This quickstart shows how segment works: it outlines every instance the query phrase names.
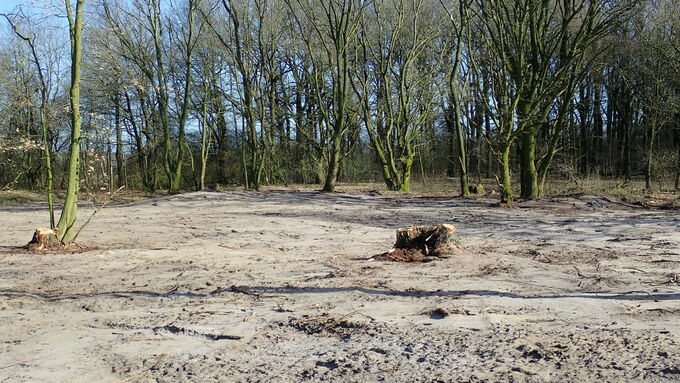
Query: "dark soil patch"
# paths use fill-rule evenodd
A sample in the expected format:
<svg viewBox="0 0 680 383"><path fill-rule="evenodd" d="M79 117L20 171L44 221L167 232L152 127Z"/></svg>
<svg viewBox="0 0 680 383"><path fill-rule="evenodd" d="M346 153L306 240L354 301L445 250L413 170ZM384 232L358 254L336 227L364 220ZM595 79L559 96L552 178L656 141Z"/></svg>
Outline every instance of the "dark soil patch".
<svg viewBox="0 0 680 383"><path fill-rule="evenodd" d="M292 318L288 321L287 325L297 330L310 335L338 336L342 338L348 338L352 335L358 332L372 334L376 328L366 321L361 321L353 320L348 316L344 316L340 317L326 313L316 316L311 316L305 315L300 319Z"/></svg>
<svg viewBox="0 0 680 383"><path fill-rule="evenodd" d="M515 273L516 269L512 266L501 262L497 264L486 264L479 267L477 275L481 276L485 276L496 275L506 273Z"/></svg>
<svg viewBox="0 0 680 383"><path fill-rule="evenodd" d="M389 252L384 253L374 258L374 259L382 261L406 262L419 263L428 262L432 261L437 258L431 256L427 256L420 250L411 248L401 249L397 248Z"/></svg>
<svg viewBox="0 0 680 383"><path fill-rule="evenodd" d="M92 247L75 244L68 245L54 244L40 248L31 244L19 247L8 248L6 253L13 254L32 254L47 255L70 254L78 254L101 249L97 247Z"/></svg>
<svg viewBox="0 0 680 383"><path fill-rule="evenodd" d="M470 313L470 311L464 308L452 307L448 308L442 307L436 307L438 308L423 310L420 314L429 316L430 319L439 320L444 319L452 315L475 315Z"/></svg>
<svg viewBox="0 0 680 383"><path fill-rule="evenodd" d="M438 248L428 254L423 249L417 248L395 248L385 253L372 257L372 259L383 261L403 262L412 263L422 263L431 262L436 260L449 258L453 255L462 255L465 249L461 246L449 243Z"/></svg>

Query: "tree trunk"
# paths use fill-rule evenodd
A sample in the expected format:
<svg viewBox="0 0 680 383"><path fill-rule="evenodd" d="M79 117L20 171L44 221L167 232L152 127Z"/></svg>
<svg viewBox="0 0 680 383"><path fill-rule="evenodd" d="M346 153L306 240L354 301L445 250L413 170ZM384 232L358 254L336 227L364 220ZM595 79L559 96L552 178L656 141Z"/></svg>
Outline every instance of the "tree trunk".
<svg viewBox="0 0 680 383"><path fill-rule="evenodd" d="M328 192L334 192L335 190L338 173L341 154L342 136L342 127L335 127L329 155L330 155L330 159L325 181L324 185L322 190ZM342 123L343 119L340 119L340 124Z"/></svg>
<svg viewBox="0 0 680 383"><path fill-rule="evenodd" d="M531 200L529 199L534 199L539 195L538 186L538 175L535 162L535 153L536 133L536 129L527 129L522 134L520 149L521 181L520 179L521 189L521 198Z"/></svg>
<svg viewBox="0 0 680 383"><path fill-rule="evenodd" d="M678 145L677 161L676 168L675 183L674 187L676 191L680 189L680 145Z"/></svg>
<svg viewBox="0 0 680 383"><path fill-rule="evenodd" d="M182 186L182 169L184 160L185 148L185 129L189 111L192 74L192 56L194 45L194 16L196 8L196 4L194 0L189 0L188 21L188 35L186 43L186 54L183 98L179 117L178 130L178 144L177 153L174 162L173 176L171 178L171 182L170 191L179 191Z"/></svg>
<svg viewBox="0 0 680 383"><path fill-rule="evenodd" d="M201 151L200 155L201 163L199 181L199 190L205 190L205 179L209 149L211 142L212 132L208 124L208 109L207 111L208 104L207 100L204 100L203 105L203 109L201 139ZM208 86L204 87L205 96L208 97Z"/></svg>
<svg viewBox="0 0 680 383"><path fill-rule="evenodd" d="M653 154L654 142L656 138L656 130L652 123L650 125L648 135L647 149L646 158L645 183L645 188L647 191L651 191L651 183L653 164Z"/></svg>
<svg viewBox="0 0 680 383"><path fill-rule="evenodd" d="M225 115L225 109L220 90L217 80L217 76L213 73L209 73L210 78L208 87L206 97L210 97L208 102L210 106L211 113L215 114L215 121L216 131L215 140L217 148L217 183L226 183L227 179L226 168L228 160L228 127Z"/></svg>
<svg viewBox="0 0 680 383"><path fill-rule="evenodd" d="M116 155L117 175L117 185L119 188L126 185L124 169L125 164L124 155L124 149L122 137L122 130L120 114L120 100L118 92L115 97L115 118L116 140L116 150L115 157Z"/></svg>
<svg viewBox="0 0 680 383"><path fill-rule="evenodd" d="M175 185L174 174L171 161L172 153L169 110L169 103L170 103L164 66L162 45L160 10L159 0L154 0L150 3L151 9L151 13L152 31L154 43L154 52L155 56L157 89L156 88L160 124L163 131L163 167L168 178L168 191L172 192ZM155 81L151 77L150 81Z"/></svg>
<svg viewBox="0 0 680 383"><path fill-rule="evenodd" d="M595 82L594 87L593 126L592 146L593 155L591 156L592 162L592 166L598 169L599 175L602 175L603 153L605 149L603 144L604 140L604 134L602 114L603 114L602 107L602 92L600 82Z"/></svg>
<svg viewBox="0 0 680 383"><path fill-rule="evenodd" d="M70 145L68 172L68 186L65 201L59 222L57 235L60 241L67 242L75 236L75 225L77 213L77 207L79 186L80 158L80 134L81 126L80 103L80 66L82 54L83 11L85 0L78 0L76 4L75 19L72 10L70 0L66 0L66 4L69 21L71 48L71 82L70 93L71 121L72 127Z"/></svg>
<svg viewBox="0 0 680 383"><path fill-rule="evenodd" d="M461 121L461 108L459 103L457 100L458 94L453 94L450 98L451 105L449 113L447 113L447 124L449 125L451 134L451 150L452 148L451 158L459 172L460 190L461 196L465 197L470 196L469 185L468 164L465 138Z"/></svg>
<svg viewBox="0 0 680 383"><path fill-rule="evenodd" d="M508 145L501 149L501 169L500 192L500 203L510 204L513 202L512 189L510 167L510 146Z"/></svg>
<svg viewBox="0 0 680 383"><path fill-rule="evenodd" d="M468 164L465 140L462 129L462 125L459 120L455 125L456 127L458 150L458 164L460 171L460 180L461 196L470 196L469 185Z"/></svg>
<svg viewBox="0 0 680 383"><path fill-rule="evenodd" d="M43 89L43 95L40 108L40 116L43 140L43 148L45 159L44 157L46 168L46 188L48 205L50 220L50 229L56 229L55 219L53 197L53 178L52 167L51 152L49 147L48 134L48 127L45 108L47 100L46 94L46 90Z"/></svg>
<svg viewBox="0 0 680 383"><path fill-rule="evenodd" d="M399 190L403 192L410 192L410 186L412 170L414 160L414 156L411 152L406 158L402 159L402 171L401 175L400 180ZM422 157L420 157L420 161L422 161Z"/></svg>

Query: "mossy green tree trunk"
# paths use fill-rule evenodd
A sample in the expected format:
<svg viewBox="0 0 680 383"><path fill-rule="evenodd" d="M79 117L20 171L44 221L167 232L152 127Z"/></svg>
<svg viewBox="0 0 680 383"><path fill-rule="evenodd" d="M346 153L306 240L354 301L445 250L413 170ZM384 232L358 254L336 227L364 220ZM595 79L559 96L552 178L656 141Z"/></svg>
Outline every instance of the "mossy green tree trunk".
<svg viewBox="0 0 680 383"><path fill-rule="evenodd" d="M520 146L520 167L521 171L520 176L520 182L521 186L520 197L523 199L534 199L539 196L538 179L538 174L536 166L535 152L536 142L536 131L533 129L525 129L521 135Z"/></svg>
<svg viewBox="0 0 680 383"><path fill-rule="evenodd" d="M500 188L500 202L507 204L513 204L513 195L511 178L510 165L510 144L502 148L500 152L501 172L501 176L499 184Z"/></svg>
<svg viewBox="0 0 680 383"><path fill-rule="evenodd" d="M67 242L73 239L76 233L75 223L77 216L77 207L79 187L81 118L80 111L80 67L82 55L83 11L86 0L76 0L75 14L70 0L65 1L69 26L71 53L71 77L70 94L71 128L70 146L68 168L68 185L64 204L58 225L57 236L63 242Z"/></svg>

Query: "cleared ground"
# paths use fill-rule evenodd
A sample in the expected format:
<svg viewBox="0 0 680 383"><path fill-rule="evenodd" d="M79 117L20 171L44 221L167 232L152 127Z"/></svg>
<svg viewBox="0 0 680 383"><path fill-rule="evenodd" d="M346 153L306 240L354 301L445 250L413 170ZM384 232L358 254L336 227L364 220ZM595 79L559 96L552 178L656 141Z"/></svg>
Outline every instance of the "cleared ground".
<svg viewBox="0 0 680 383"><path fill-rule="evenodd" d="M558 198L498 208L492 200L385 196L375 193L352 194L280 191L260 192L191 193L106 207L83 233L78 242L98 249L79 254L45 255L23 254L14 248L27 242L36 226L44 226L46 213L43 205L32 203L0 209L0 382L286 382L309 381L350 382L578 381L582 382L679 381L680 375L680 215L677 210L646 209L599 197ZM460 245L451 258L416 264L371 261L370 257L390 249L398 226L454 223Z"/></svg>

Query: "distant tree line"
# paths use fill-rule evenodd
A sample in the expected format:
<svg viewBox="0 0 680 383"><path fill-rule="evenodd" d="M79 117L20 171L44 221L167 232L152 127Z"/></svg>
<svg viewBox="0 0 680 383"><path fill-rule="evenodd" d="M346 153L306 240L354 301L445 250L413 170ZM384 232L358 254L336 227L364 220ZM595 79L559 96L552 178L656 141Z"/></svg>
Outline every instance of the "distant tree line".
<svg viewBox="0 0 680 383"><path fill-rule="evenodd" d="M121 185L146 191L200 189L216 185L239 185L255 189L269 184L318 183L325 191L333 191L338 181L382 180L390 190L409 191L414 174L459 178L461 195L469 195L471 183L496 178L502 202L513 202L515 184L524 200L537 198L554 177L646 178L646 187L680 188L680 10L674 0L528 0L506 1L465 0L89 0L85 9L80 93L81 135L73 141L73 108L69 107L70 51L57 17L47 18L26 7L6 15L0 57L0 187L43 189L68 187L70 142L79 146L79 187L114 189Z"/></svg>

